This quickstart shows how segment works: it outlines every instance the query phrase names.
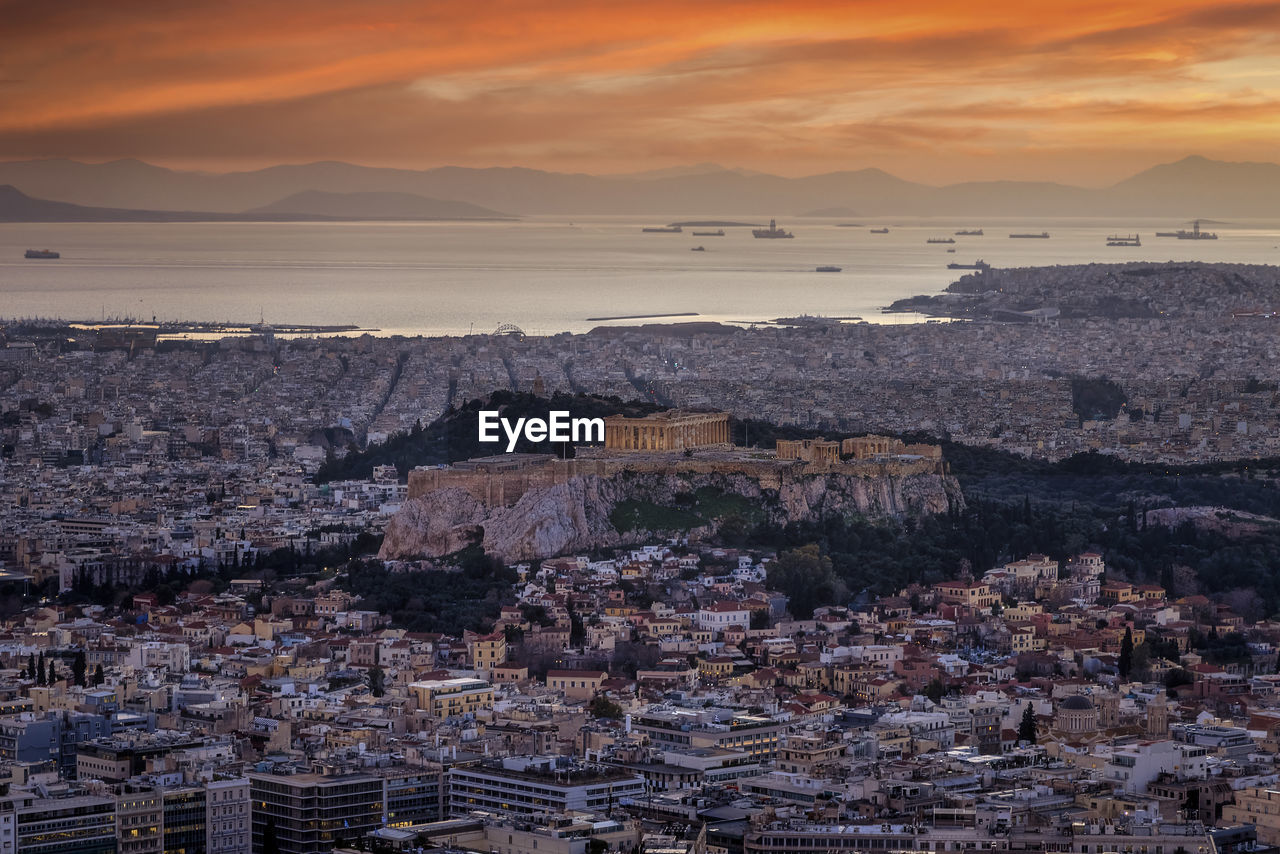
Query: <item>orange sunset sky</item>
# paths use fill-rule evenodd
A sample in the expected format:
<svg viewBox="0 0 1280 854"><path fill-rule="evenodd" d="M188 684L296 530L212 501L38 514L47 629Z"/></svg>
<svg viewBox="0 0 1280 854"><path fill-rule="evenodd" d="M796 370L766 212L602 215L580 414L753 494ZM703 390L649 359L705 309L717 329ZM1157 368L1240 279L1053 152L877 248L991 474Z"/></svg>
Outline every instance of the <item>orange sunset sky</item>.
<svg viewBox="0 0 1280 854"><path fill-rule="evenodd" d="M1094 186L1113 182L1147 166L1196 153L1227 160L1280 160L1280 3L1126 2L740 2L647 0L643 3L419 2L65 2L2 3L0 66L0 160L55 156L97 161L131 156L174 167L223 170L326 159L406 167L520 165L561 171L630 172L705 161L789 175L874 166L929 184L995 178L1054 180Z"/></svg>

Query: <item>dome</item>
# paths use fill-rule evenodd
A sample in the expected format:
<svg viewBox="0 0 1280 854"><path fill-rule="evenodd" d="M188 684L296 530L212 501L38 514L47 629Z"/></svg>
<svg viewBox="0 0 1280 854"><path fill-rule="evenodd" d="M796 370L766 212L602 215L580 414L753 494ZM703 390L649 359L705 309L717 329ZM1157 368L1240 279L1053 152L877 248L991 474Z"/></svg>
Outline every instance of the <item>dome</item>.
<svg viewBox="0 0 1280 854"><path fill-rule="evenodd" d="M1060 709L1067 710L1090 710L1094 709L1094 704L1088 697L1082 694L1074 694L1063 701L1060 705Z"/></svg>

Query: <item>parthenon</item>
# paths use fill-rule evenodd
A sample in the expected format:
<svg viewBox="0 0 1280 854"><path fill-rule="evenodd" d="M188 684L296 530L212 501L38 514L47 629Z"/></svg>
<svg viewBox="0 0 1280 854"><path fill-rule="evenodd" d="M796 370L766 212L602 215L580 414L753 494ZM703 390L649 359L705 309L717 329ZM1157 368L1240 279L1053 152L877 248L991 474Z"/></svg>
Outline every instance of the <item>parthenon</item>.
<svg viewBox="0 0 1280 854"><path fill-rule="evenodd" d="M670 410L637 418L614 416L605 419L605 448L619 450L677 451L703 446L730 444L729 414L725 412L702 412L682 410Z"/></svg>

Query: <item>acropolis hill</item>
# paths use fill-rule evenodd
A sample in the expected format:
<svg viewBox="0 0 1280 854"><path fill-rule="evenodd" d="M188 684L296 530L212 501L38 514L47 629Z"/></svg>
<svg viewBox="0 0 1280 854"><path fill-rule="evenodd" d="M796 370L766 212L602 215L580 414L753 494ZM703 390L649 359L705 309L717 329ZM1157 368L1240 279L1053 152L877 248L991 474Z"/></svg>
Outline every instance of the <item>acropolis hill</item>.
<svg viewBox="0 0 1280 854"><path fill-rule="evenodd" d="M478 458L443 467L414 469L409 476L409 499L387 526L381 558L439 557L476 543L506 561L536 559L577 551L640 542L658 535L688 531L694 534L712 534L723 518L733 514L778 524L853 515L892 517L941 512L963 499L936 446L909 446L881 436L835 440L780 441L777 452L738 448L718 440L727 436L727 413L689 413L686 418L697 421L700 439L684 435L681 425L662 413L655 417L607 419L605 448L580 449L575 459L560 459L545 454L515 454Z"/></svg>

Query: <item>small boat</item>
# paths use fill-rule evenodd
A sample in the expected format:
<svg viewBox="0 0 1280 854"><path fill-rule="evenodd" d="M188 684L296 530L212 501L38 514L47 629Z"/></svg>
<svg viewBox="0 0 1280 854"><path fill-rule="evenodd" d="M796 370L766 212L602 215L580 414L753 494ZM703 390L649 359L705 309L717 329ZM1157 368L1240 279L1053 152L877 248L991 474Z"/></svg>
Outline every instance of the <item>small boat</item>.
<svg viewBox="0 0 1280 854"><path fill-rule="evenodd" d="M1039 233L1013 233L1008 236L1011 238L1038 239L1048 239L1051 235L1047 232L1043 232Z"/></svg>
<svg viewBox="0 0 1280 854"><path fill-rule="evenodd" d="M693 231L692 236L726 236L723 228L716 231Z"/></svg>
<svg viewBox="0 0 1280 854"><path fill-rule="evenodd" d="M32 249L28 249L25 253L25 258L30 259L57 259L61 257L59 252L47 249L40 250Z"/></svg>
<svg viewBox="0 0 1280 854"><path fill-rule="evenodd" d="M948 237L946 238L928 238L926 241L927 244L954 244L956 241L952 238Z"/></svg>
<svg viewBox="0 0 1280 854"><path fill-rule="evenodd" d="M647 233L682 233L682 227L677 225L678 226L658 227L646 227L642 228L642 232Z"/></svg>
<svg viewBox="0 0 1280 854"><path fill-rule="evenodd" d="M815 271L824 273L837 272L841 272L842 268L838 266L825 265L816 267Z"/></svg>
<svg viewBox="0 0 1280 854"><path fill-rule="evenodd" d="M983 236L984 234L983 229L975 229L973 230L960 230L953 233L958 236Z"/></svg>
<svg viewBox="0 0 1280 854"><path fill-rule="evenodd" d="M953 248L948 248L945 252L949 254L953 254L957 251Z"/></svg>
<svg viewBox="0 0 1280 854"><path fill-rule="evenodd" d="M870 229L870 233L877 234L888 234L890 230L886 227L884 228L874 229Z"/></svg>
<svg viewBox="0 0 1280 854"><path fill-rule="evenodd" d="M691 250L697 252L706 251L704 246L699 245L701 246L692 247Z"/></svg>

